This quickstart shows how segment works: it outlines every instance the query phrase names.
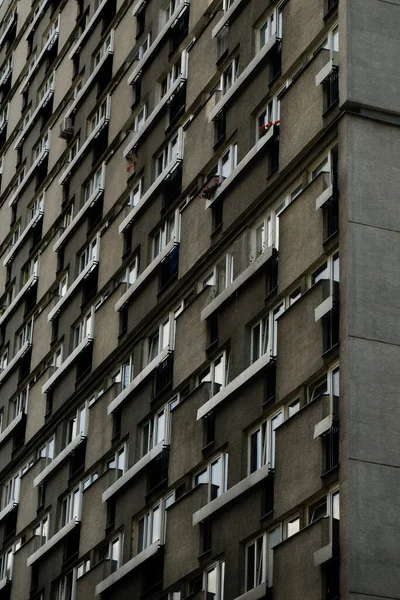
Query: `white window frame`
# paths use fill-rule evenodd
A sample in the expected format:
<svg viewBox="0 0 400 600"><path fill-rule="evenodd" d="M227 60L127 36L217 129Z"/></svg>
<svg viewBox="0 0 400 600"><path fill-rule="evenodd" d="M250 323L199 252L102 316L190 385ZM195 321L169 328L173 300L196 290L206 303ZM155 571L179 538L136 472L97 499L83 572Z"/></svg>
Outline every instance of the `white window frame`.
<svg viewBox="0 0 400 600"><path fill-rule="evenodd" d="M143 515L138 519L137 524L138 537L137 542L137 552L138 554L143 551L153 543L158 541L160 545L164 545L165 541L167 518L166 509L173 504L175 500L175 492L172 491L156 503ZM143 523L143 537L142 542L139 534L142 521ZM157 521L154 517L156 511L159 511Z"/></svg>
<svg viewBox="0 0 400 600"><path fill-rule="evenodd" d="M69 492L61 499L60 514L60 529L66 525L71 521L80 521L81 517L82 499L82 483L79 483Z"/></svg>
<svg viewBox="0 0 400 600"><path fill-rule="evenodd" d="M92 307L78 323L73 329L73 349L77 348L82 341L87 337L92 337L93 333L94 323L94 311Z"/></svg>
<svg viewBox="0 0 400 600"><path fill-rule="evenodd" d="M195 473L193 482L194 486L202 484L206 484L208 488L208 502L210 502L216 498L217 498L227 491L228 487L228 469L229 457L227 451L216 456L211 460L201 469ZM213 466L220 462L219 477L220 475L218 490L216 490L216 495L213 491Z"/></svg>
<svg viewBox="0 0 400 600"><path fill-rule="evenodd" d="M225 68L221 74L220 83L220 88L222 95L225 95L232 86L233 86L239 75L239 56L235 56Z"/></svg>
<svg viewBox="0 0 400 600"><path fill-rule="evenodd" d="M222 389L227 386L230 381L230 349L226 349L213 359L210 362L208 366L199 376L199 384L206 383L210 383L210 398L216 394ZM216 381L216 367L217 363L221 364L221 368L223 381Z"/></svg>
<svg viewBox="0 0 400 600"><path fill-rule="evenodd" d="M37 456L40 460L44 459L46 467L49 464L54 460L55 456L55 436L54 434L48 438L45 443L40 446L37 452Z"/></svg>
<svg viewBox="0 0 400 600"><path fill-rule="evenodd" d="M125 473L127 469L127 462L128 458L127 454L128 450L127 444L125 443L120 446L114 453L114 454L109 457L106 462L106 471L115 471L113 478L110 473L110 479L114 482L118 480ZM113 464L113 462L115 466L109 466ZM122 457L122 465L121 462L121 455ZM117 467L121 466L121 468Z"/></svg>
<svg viewBox="0 0 400 600"><path fill-rule="evenodd" d="M98 261L99 253L99 245L100 239L97 233L88 245L85 248L79 255L79 273L82 273L91 261Z"/></svg>
<svg viewBox="0 0 400 600"><path fill-rule="evenodd" d="M263 20L257 30L257 47L259 52L275 34L278 39L282 39L282 3L281 3L268 13ZM265 36L263 33L265 30Z"/></svg>
<svg viewBox="0 0 400 600"><path fill-rule="evenodd" d="M245 558L245 585L246 591L249 591L262 583L267 582L267 587L272 587L273 581L273 548L282 541L282 529L280 524L279 524L253 539L253 540L246 545ZM248 587L248 551L251 546L257 543L258 539L262 539L262 548L263 556L261 557L262 563L262 576L261 574L262 581L255 581L253 587ZM270 544L271 535L279 531L280 540L271 547Z"/></svg>
<svg viewBox="0 0 400 600"><path fill-rule="evenodd" d="M86 436L88 431L89 407L89 402L87 399L76 411L75 415L68 419L67 433L66 444L67 445L78 435Z"/></svg>
<svg viewBox="0 0 400 600"><path fill-rule="evenodd" d="M155 158L155 179L157 179L169 164L183 158L183 133L182 128L179 128L170 138L169 140L162 150L162 151L157 154ZM174 156L174 149L176 145L176 153Z"/></svg>
<svg viewBox="0 0 400 600"><path fill-rule="evenodd" d="M283 526L283 535L284 539L287 539L292 536L299 532L301 528L300 514L298 512L285 520ZM293 531L290 531L290 525L295 523L299 525L298 526L297 530ZM295 524L295 529L296 529L296 525Z"/></svg>
<svg viewBox="0 0 400 600"><path fill-rule="evenodd" d="M275 434L276 430L285 420L284 410L281 408L262 421L261 423L248 432L248 475L256 471L266 465L271 469L275 469ZM256 459L257 461L256 468L252 470L251 459L252 461L252 440L257 439L257 455Z"/></svg>
<svg viewBox="0 0 400 600"><path fill-rule="evenodd" d="M120 366L116 373L112 377L112 384L116 383L121 384L121 391L127 387L128 387L131 382L134 378L134 355L129 355Z"/></svg>
<svg viewBox="0 0 400 600"><path fill-rule="evenodd" d="M180 233L180 213L178 208L169 218L165 220L152 237L152 258L155 259L158 255L172 240L179 241Z"/></svg>
<svg viewBox="0 0 400 600"><path fill-rule="evenodd" d="M50 527L50 513L48 513L34 525L33 530L33 536L38 539L35 544L36 548L39 548L45 544L46 544L49 539Z"/></svg>
<svg viewBox="0 0 400 600"><path fill-rule="evenodd" d="M135 184L130 192L129 197L127 204L127 206L134 208L140 201L142 195L143 187L143 180L141 177Z"/></svg>
<svg viewBox="0 0 400 600"><path fill-rule="evenodd" d="M203 573L203 588L206 599L212 596L213 600L224 600L225 574L225 559L209 566ZM215 587L211 591L209 588L209 575L212 571L216 571L216 583Z"/></svg>
<svg viewBox="0 0 400 600"><path fill-rule="evenodd" d="M9 423L11 423L19 414L24 413L26 414L28 405L29 391L29 387L27 384L15 397L10 400L9 417Z"/></svg>
<svg viewBox="0 0 400 600"><path fill-rule="evenodd" d="M171 411L180 401L175 397L159 409L148 419L141 425L141 453L144 457L149 451L162 442L166 445L168 445L170 441L171 423Z"/></svg>

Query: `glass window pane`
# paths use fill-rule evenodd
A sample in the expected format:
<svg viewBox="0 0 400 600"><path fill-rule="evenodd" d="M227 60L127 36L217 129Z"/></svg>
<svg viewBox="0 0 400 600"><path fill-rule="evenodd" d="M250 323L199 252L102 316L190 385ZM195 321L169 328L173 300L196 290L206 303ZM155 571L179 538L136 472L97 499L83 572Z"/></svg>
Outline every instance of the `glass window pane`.
<svg viewBox="0 0 400 600"><path fill-rule="evenodd" d="M160 537L160 506L159 506L155 508L154 507L153 512L152 532L151 541L152 543L159 539Z"/></svg>
<svg viewBox="0 0 400 600"><path fill-rule="evenodd" d="M297 518L287 523L287 537L289 537L293 535L299 531L300 529L300 520L297 516Z"/></svg>

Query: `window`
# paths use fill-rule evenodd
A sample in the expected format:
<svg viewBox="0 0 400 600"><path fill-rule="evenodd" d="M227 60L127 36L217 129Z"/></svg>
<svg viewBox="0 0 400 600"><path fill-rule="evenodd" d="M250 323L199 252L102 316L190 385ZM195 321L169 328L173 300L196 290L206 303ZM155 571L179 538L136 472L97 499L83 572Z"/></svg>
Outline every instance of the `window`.
<svg viewBox="0 0 400 600"><path fill-rule="evenodd" d="M17 394L17 396L10 401L10 405L9 418L10 422L16 418L20 413L26 412L28 399L28 386L27 386Z"/></svg>
<svg viewBox="0 0 400 600"><path fill-rule="evenodd" d="M110 569L111 573L115 573L121 565L122 561L123 543L123 536L121 532L119 535L115 537L107 544L106 548L106 552L104 558L110 561Z"/></svg>
<svg viewBox="0 0 400 600"><path fill-rule="evenodd" d="M137 254L134 259L129 265L126 269L124 277L122 281L123 281L127 284L127 288L134 284L137 278L138 278L139 272L139 257Z"/></svg>
<svg viewBox="0 0 400 600"><path fill-rule="evenodd" d="M309 182L314 181L320 174L323 178L323 190L327 189L334 181L335 177L335 171L337 175L337 149L336 147L329 150L323 158L319 158L308 170L308 176Z"/></svg>
<svg viewBox="0 0 400 600"><path fill-rule="evenodd" d="M161 99L169 91L177 80L181 77L187 77L188 61L188 54L186 50L184 50L181 55L174 63L172 67L168 73L165 77L161 82Z"/></svg>
<svg viewBox="0 0 400 600"><path fill-rule="evenodd" d="M195 485L208 484L208 500L209 502L218 497L227 490L228 464L228 453L225 452L210 462L205 468L195 475L195 479L194 481Z"/></svg>
<svg viewBox="0 0 400 600"><path fill-rule="evenodd" d="M12 544L13 545L0 555L0 580L6 579L10 581L12 579L13 557L14 553L20 548L22 542L20 538Z"/></svg>
<svg viewBox="0 0 400 600"><path fill-rule="evenodd" d="M142 179L140 179L133 188L130 193L128 201L128 206L135 207L138 203L141 197L142 191Z"/></svg>
<svg viewBox="0 0 400 600"><path fill-rule="evenodd" d="M286 408L287 408L286 413L286 418L290 418L300 410L300 401L299 397L288 404Z"/></svg>
<svg viewBox="0 0 400 600"><path fill-rule="evenodd" d="M50 375L54 373L61 365L62 363L62 346L60 346L54 353L49 360L48 359L47 365L50 369Z"/></svg>
<svg viewBox="0 0 400 600"><path fill-rule="evenodd" d="M222 94L225 94L232 86L236 80L238 76L239 57L235 57L221 75L220 88L222 90Z"/></svg>
<svg viewBox="0 0 400 600"><path fill-rule="evenodd" d="M282 409L279 412L270 417L249 434L249 475L264 466L269 465L270 470L275 468L275 430L284 422L284 415Z"/></svg>
<svg viewBox="0 0 400 600"><path fill-rule="evenodd" d="M88 119L87 126L87 137L91 134L102 121L106 122L109 116L109 112L110 108L109 106L110 102L110 97L106 97L102 102L93 115Z"/></svg>
<svg viewBox="0 0 400 600"><path fill-rule="evenodd" d="M63 499L61 503L60 529L72 520L79 521L81 516L81 505L82 489L80 483L73 491L69 492L67 496Z"/></svg>
<svg viewBox="0 0 400 600"><path fill-rule="evenodd" d="M54 90L55 73L54 70L51 74L40 88L38 92L38 102L40 102L46 97L49 92Z"/></svg>
<svg viewBox="0 0 400 600"><path fill-rule="evenodd" d="M178 131L171 139L159 155L155 158L155 167L156 177L158 177L171 162L175 162L181 155L182 141L181 131Z"/></svg>
<svg viewBox="0 0 400 600"><path fill-rule="evenodd" d="M4 350L0 356L0 371L1 371L5 370L8 364L8 353L9 355L8 348Z"/></svg>
<svg viewBox="0 0 400 600"><path fill-rule="evenodd" d="M28 264L23 267L21 275L21 287L23 287L29 280L32 276L37 276L38 272L38 259L37 257L33 259L28 263Z"/></svg>
<svg viewBox="0 0 400 600"><path fill-rule="evenodd" d="M148 363L150 363L164 348L168 347L173 351L175 336L175 321L183 309L183 302L181 302L174 311L170 312L168 316L160 323L155 332L149 336L148 341L149 354Z"/></svg>
<svg viewBox="0 0 400 600"><path fill-rule="evenodd" d="M83 492L85 490L93 483L98 479L99 475L97 471L95 471L83 480L82 485Z"/></svg>
<svg viewBox="0 0 400 600"><path fill-rule="evenodd" d="M279 216L288 203L286 199L283 199L276 205L264 216L257 222L252 232L252 250L251 259L255 260L268 248L273 247L278 248L279 244Z"/></svg>
<svg viewBox="0 0 400 600"><path fill-rule="evenodd" d="M107 37L105 41L98 50L92 57L92 71L95 69L102 59L105 54L110 50L112 49L113 41L112 36L113 38L113 30Z"/></svg>
<svg viewBox="0 0 400 600"><path fill-rule="evenodd" d="M44 545L48 541L49 535L49 521L50 517L47 515L37 523L33 530L33 534L36 538L36 547L40 547Z"/></svg>
<svg viewBox="0 0 400 600"><path fill-rule="evenodd" d="M329 51L329 55L331 60L337 65L339 61L339 28L338 24L331 28L326 39L325 39L322 48Z"/></svg>
<svg viewBox="0 0 400 600"><path fill-rule="evenodd" d="M257 120L257 124L256 139L260 139L266 131L267 131L275 124L280 124L280 99L278 93L267 103L267 105L259 115Z"/></svg>
<svg viewBox="0 0 400 600"><path fill-rule="evenodd" d="M3 509L11 503L15 504L19 502L20 492L20 478L23 472L19 471L11 477L2 487L1 505L1 509Z"/></svg>
<svg viewBox="0 0 400 600"><path fill-rule="evenodd" d="M147 115L147 104L144 104L140 110L135 117L134 122L134 126L133 128L135 132L139 132L142 128L145 122Z"/></svg>
<svg viewBox="0 0 400 600"><path fill-rule="evenodd" d="M273 548L281 542L281 528L279 526L261 535L246 546L246 566L245 570L246 586L246 590L248 591L256 587L262 583L267 582L268 587L272 587L273 581Z"/></svg>
<svg viewBox="0 0 400 600"><path fill-rule="evenodd" d="M68 273L66 273L62 278L59 283L58 286L58 295L60 298L64 296L68 288Z"/></svg>
<svg viewBox="0 0 400 600"><path fill-rule="evenodd" d="M204 574L204 584L205 596L206 600L224 600L224 590L225 568L225 561L220 561L206 570Z"/></svg>
<svg viewBox="0 0 400 600"><path fill-rule="evenodd" d="M84 191L84 201L87 202L91 197L94 201L99 193L104 190L105 165L103 164L95 173L88 182L85 186Z"/></svg>
<svg viewBox="0 0 400 600"><path fill-rule="evenodd" d="M210 383L210 396L213 396L229 383L230 377L229 371L230 361L230 354L229 350L226 350L212 361L211 360L209 367L199 376L199 383Z"/></svg>
<svg viewBox="0 0 400 600"><path fill-rule="evenodd" d="M144 41L139 47L137 54L135 56L135 60L141 60L148 49L149 49L151 41L151 35L152 34L148 33Z"/></svg>
<svg viewBox="0 0 400 600"><path fill-rule="evenodd" d="M74 329L74 349L86 338L91 338L93 331L93 311L91 310L78 324Z"/></svg>
<svg viewBox="0 0 400 600"><path fill-rule="evenodd" d="M300 519L298 515L297 515L287 520L286 521L284 527L284 534L286 539L290 537L296 533L300 531Z"/></svg>
<svg viewBox="0 0 400 600"><path fill-rule="evenodd" d="M174 493L171 493L156 504L138 521L138 554L153 543L157 541L161 544L165 544L165 540L167 517L167 510L174 502Z"/></svg>
<svg viewBox="0 0 400 600"><path fill-rule="evenodd" d="M339 397L339 365L336 364L330 368L326 374L308 386L308 402L311 402L323 396L327 397L330 401L330 413L332 413L334 408L333 404Z"/></svg>
<svg viewBox="0 0 400 600"><path fill-rule="evenodd" d="M50 138L50 130L48 130L41 138L36 146L34 147L33 152L33 160L39 159L41 157L49 150Z"/></svg>
<svg viewBox="0 0 400 600"><path fill-rule="evenodd" d="M321 518L329 516L331 519L340 520L339 489L334 489L326 496L318 500L314 503L308 507L308 523L310 524L315 522Z"/></svg>
<svg viewBox="0 0 400 600"><path fill-rule="evenodd" d="M164 406L159 410L147 421L142 425L142 457L146 454L154 447L163 441L166 446L169 442L170 437L171 417L170 410L174 408L178 403L179 401L176 396L172 401Z"/></svg>
<svg viewBox="0 0 400 600"><path fill-rule="evenodd" d="M179 239L179 221L180 217L179 210L178 210L169 217L156 232L153 237L153 260L158 255L171 240L175 239Z"/></svg>
<svg viewBox="0 0 400 600"><path fill-rule="evenodd" d="M202 287L203 289L208 286L213 287L212 296L215 297L231 284L233 281L233 262L234 258L231 250L218 262L211 273L203 280Z"/></svg>
<svg viewBox="0 0 400 600"><path fill-rule="evenodd" d="M121 390L125 389L130 383L134 377L134 364L133 355L129 356L122 364L116 373L112 376L112 383L121 384Z"/></svg>
<svg viewBox="0 0 400 600"><path fill-rule="evenodd" d="M16 344L19 351L22 347L23 347L25 343L31 343L32 339L33 323L33 319L31 319L20 331L17 336L17 344Z"/></svg>
<svg viewBox="0 0 400 600"><path fill-rule="evenodd" d="M50 463L54 458L54 454L55 440L54 436L51 436L44 445L41 446L38 451L38 458L43 459L44 465L44 466Z"/></svg>
<svg viewBox="0 0 400 600"><path fill-rule="evenodd" d="M223 11L225 12L233 5L234 1L235 0L223 0Z"/></svg>
<svg viewBox="0 0 400 600"><path fill-rule="evenodd" d="M97 235L86 247L79 257L79 274L83 271L91 261L98 261L99 247L99 240Z"/></svg>
<svg viewBox="0 0 400 600"><path fill-rule="evenodd" d="M85 436L87 435L88 409L88 402L85 402L76 412L74 416L68 420L67 437L66 442L69 443L78 435Z"/></svg>
<svg viewBox="0 0 400 600"><path fill-rule="evenodd" d="M119 479L124 473L126 469L127 457L127 450L126 445L124 445L118 449L111 458L107 461L106 466L106 470L110 470L110 477L111 481L115 481Z"/></svg>
<svg viewBox="0 0 400 600"><path fill-rule="evenodd" d="M33 201L33 202L28 209L29 219L33 219L43 213L44 201L44 193L43 193Z"/></svg>
<svg viewBox="0 0 400 600"><path fill-rule="evenodd" d="M165 22L166 22L171 18L175 11L180 5L182 1L183 0L170 0L170 1L165 12Z"/></svg>
<svg viewBox="0 0 400 600"><path fill-rule="evenodd" d="M260 49L267 44L270 39L276 34L277 38L282 38L282 8L276 8L271 12L270 12L262 24L259 29L259 45Z"/></svg>
<svg viewBox="0 0 400 600"><path fill-rule="evenodd" d="M277 356L277 320L284 311L284 303L281 303L258 321L252 326L251 331L250 361L253 363L266 353L270 353L271 356Z"/></svg>
<svg viewBox="0 0 400 600"><path fill-rule="evenodd" d="M312 273L311 278L311 285L315 284L319 281L325 281L329 283L324 286L324 299L335 293L335 283L338 284L339 282L339 253L337 252L327 258L329 259L321 265L317 270Z"/></svg>
<svg viewBox="0 0 400 600"><path fill-rule="evenodd" d="M75 585L74 576L74 571L71 571L60 579L57 584L56 593L56 600L73 600L74 596Z"/></svg>
<svg viewBox="0 0 400 600"><path fill-rule="evenodd" d="M91 566L91 564L90 559L86 559L81 562L76 568L76 579L78 579L84 575L84 574L90 570Z"/></svg>

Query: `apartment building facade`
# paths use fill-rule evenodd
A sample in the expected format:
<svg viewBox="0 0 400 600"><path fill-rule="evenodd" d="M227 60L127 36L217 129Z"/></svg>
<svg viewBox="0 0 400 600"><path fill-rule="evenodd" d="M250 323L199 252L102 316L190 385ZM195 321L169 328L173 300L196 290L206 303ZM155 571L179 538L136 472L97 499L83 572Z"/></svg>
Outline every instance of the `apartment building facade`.
<svg viewBox="0 0 400 600"><path fill-rule="evenodd" d="M2 311L0 318L0 600L148 599L153 600L312 600L400 598L399 551L400 525L395 508L399 489L399 407L396 399L400 334L397 317L400 213L398 200L399 111L397 97L400 2L396 0L38 0L3 0L0 6L0 296Z"/></svg>

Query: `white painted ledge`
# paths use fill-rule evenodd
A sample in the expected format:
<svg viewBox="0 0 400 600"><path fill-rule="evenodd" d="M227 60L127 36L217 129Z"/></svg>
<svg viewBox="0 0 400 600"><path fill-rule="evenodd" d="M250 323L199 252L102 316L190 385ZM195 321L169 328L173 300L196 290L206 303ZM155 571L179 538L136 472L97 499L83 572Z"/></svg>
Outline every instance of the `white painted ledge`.
<svg viewBox="0 0 400 600"><path fill-rule="evenodd" d="M47 393L49 389L53 386L56 381L66 370L73 363L77 357L87 346L93 342L93 338L91 335L87 335L82 341L67 358L53 374L42 387L42 394Z"/></svg>
<svg viewBox="0 0 400 600"><path fill-rule="evenodd" d="M26 135L30 129L33 125L40 111L48 102L54 94L54 85L53 85L42 99L32 114L26 125L18 136L14 144L14 150L17 150L22 143Z"/></svg>
<svg viewBox="0 0 400 600"><path fill-rule="evenodd" d="M269 473L269 465L265 465L248 476L232 487L215 499L204 506L193 514L192 521L193 525L195 525L206 519L232 501L265 479Z"/></svg>
<svg viewBox="0 0 400 600"><path fill-rule="evenodd" d="M331 543L330 543L313 553L313 562L315 567L317 567L323 564L329 560L333 557L333 547Z"/></svg>
<svg viewBox="0 0 400 600"><path fill-rule="evenodd" d="M137 387L143 382L158 365L166 359L170 351L168 346L166 347L133 379L130 383L108 406L107 411L109 415L115 411L133 391Z"/></svg>
<svg viewBox="0 0 400 600"><path fill-rule="evenodd" d="M36 169L41 163L49 152L49 145L48 143L41 153L35 160L22 181L18 186L14 193L12 195L8 203L8 207L12 207L18 198L20 194L30 179Z"/></svg>
<svg viewBox="0 0 400 600"><path fill-rule="evenodd" d="M115 311L117 312L121 310L129 300L146 280L173 248L176 243L174 239L168 243L165 247L157 256L146 268L139 276L133 284L129 286L125 293L121 297L115 305Z"/></svg>
<svg viewBox="0 0 400 600"><path fill-rule="evenodd" d="M69 54L69 59L73 59L74 55L80 50L83 43L87 36L93 28L98 18L106 4L107 4L108 0L102 0L96 10L87 24L85 29L82 33L73 47Z"/></svg>
<svg viewBox="0 0 400 600"><path fill-rule="evenodd" d="M123 474L119 479L103 492L102 497L102 501L103 503L107 501L121 489L131 480L144 468L159 455L160 455L165 446L163 441L161 441L144 456Z"/></svg>
<svg viewBox="0 0 400 600"><path fill-rule="evenodd" d="M32 21L29 26L25 32L25 40L27 40L30 34L33 30L35 27L37 22L41 16L42 13L47 4L48 4L49 0L42 0L40 3L40 8L39 12L35 15Z"/></svg>
<svg viewBox="0 0 400 600"><path fill-rule="evenodd" d="M228 10L224 14L220 20L215 26L212 30L212 38L214 39L223 28L228 24L234 13L243 1L244 0L235 0Z"/></svg>
<svg viewBox="0 0 400 600"><path fill-rule="evenodd" d="M201 312L201 321L203 322L208 318L223 304L228 300L230 296L234 293L267 262L272 255L272 246L261 253L259 257L246 268L237 278L204 308Z"/></svg>
<svg viewBox="0 0 400 600"><path fill-rule="evenodd" d="M275 129L276 126L271 126L269 130L263 135L239 163L226 179L224 179L220 186L217 188L213 198L206 203L206 208L211 207L216 200L218 198L227 190L237 177L249 164L268 142L273 138Z"/></svg>
<svg viewBox="0 0 400 600"><path fill-rule="evenodd" d="M246 592L235 599L236 600L261 600L265 597L266 593L266 584L265 582L261 584Z"/></svg>
<svg viewBox="0 0 400 600"><path fill-rule="evenodd" d="M333 309L333 295L331 295L323 301L315 310L315 322L317 322L327 314Z"/></svg>
<svg viewBox="0 0 400 600"><path fill-rule="evenodd" d="M80 91L64 115L64 119L70 116L74 112L75 112L78 106L90 88L97 75L108 58L114 51L114 33L112 30L111 46L107 49L97 65L88 78L85 82Z"/></svg>
<svg viewBox="0 0 400 600"><path fill-rule="evenodd" d="M92 259L85 268L74 281L64 294L49 313L47 317L47 321L49 322L54 320L60 311L65 302L68 300L78 287L83 280L93 271L98 267L99 261L96 259Z"/></svg>
<svg viewBox="0 0 400 600"><path fill-rule="evenodd" d="M38 279L38 275L32 275L24 285L15 297L11 303L0 317L0 325L5 321L19 303L26 292L36 283Z"/></svg>
<svg viewBox="0 0 400 600"><path fill-rule="evenodd" d="M209 119L210 123L224 107L227 103L236 93L257 66L267 55L276 43L276 33L269 40L250 62L226 93L222 96L220 100L210 112Z"/></svg>
<svg viewBox="0 0 400 600"><path fill-rule="evenodd" d="M65 229L53 246L53 251L57 252L62 246L71 233L88 210L98 199L104 191L104 187L100 187L96 192L92 194L86 202L78 212L72 220L70 224Z"/></svg>
<svg viewBox="0 0 400 600"><path fill-rule="evenodd" d="M0 48L1 48L7 35L14 23L17 17L17 9L15 9L11 15L10 15L6 26L0 38Z"/></svg>
<svg viewBox="0 0 400 600"><path fill-rule="evenodd" d="M24 418L25 412L20 412L0 434L0 445L5 441L12 432L22 420ZM1 515L0 518L1 520Z"/></svg>
<svg viewBox="0 0 400 600"><path fill-rule="evenodd" d="M18 503L19 502L13 499L1 510L0 515L0 523L17 505Z"/></svg>
<svg viewBox="0 0 400 600"><path fill-rule="evenodd" d="M92 142L100 133L103 128L108 124L109 120L109 114L103 117L95 128L87 138L74 157L63 172L58 180L58 184L61 185L65 182L70 175L75 166L81 159L83 155L86 151Z"/></svg>
<svg viewBox="0 0 400 600"><path fill-rule="evenodd" d="M13 258L18 248L19 248L29 232L32 228L34 226L39 222L43 215L43 210L39 210L30 221L18 239L15 243L11 248L3 260L3 266L7 266Z"/></svg>
<svg viewBox="0 0 400 600"><path fill-rule="evenodd" d="M224 387L208 401L197 410L197 420L199 420L207 415L212 410L228 398L233 393L248 382L249 380L267 365L268 365L271 360L271 355L267 352L245 370L237 377L227 385Z"/></svg>
<svg viewBox="0 0 400 600"><path fill-rule="evenodd" d="M156 541L134 557L101 582L95 586L95 596L100 595L127 575L133 571L143 563L158 552L160 542Z"/></svg>
<svg viewBox="0 0 400 600"><path fill-rule="evenodd" d="M11 359L6 368L1 371L0 376L0 384L12 370L16 365L21 358L22 358L32 345L30 341L26 341L23 345L13 358Z"/></svg>
<svg viewBox="0 0 400 600"><path fill-rule="evenodd" d="M160 174L146 192L141 198L137 204L129 213L119 226L119 232L120 234L127 230L129 226L132 222L136 215L143 207L156 191L161 184L165 179L170 172L176 167L181 160L180 158L175 158L177 159L172 160Z"/></svg>
<svg viewBox="0 0 400 600"><path fill-rule="evenodd" d="M315 439L325 434L332 427L333 423L333 414L329 414L328 416L323 419L317 424L315 425L313 438Z"/></svg>
<svg viewBox="0 0 400 600"><path fill-rule="evenodd" d="M329 187L320 194L316 200L316 210L317 210L321 209L332 196L333 194L333 187L332 183Z"/></svg>
<svg viewBox="0 0 400 600"><path fill-rule="evenodd" d="M27 567L31 566L57 544L76 527L79 523L79 521L71 520L51 538L50 537L49 541L42 546L36 551L28 557L27 562Z"/></svg>
<svg viewBox="0 0 400 600"><path fill-rule="evenodd" d="M134 132L131 140L128 144L123 151L123 156L125 159L131 151L138 143L140 139L143 135L150 127L153 123L156 118L161 111L168 102L171 97L175 92L186 80L185 78L181 76L175 81L173 85L170 89L163 97L148 117L139 132Z"/></svg>
<svg viewBox="0 0 400 600"><path fill-rule="evenodd" d="M7 584L8 584L10 580L5 575L0 581L0 590L5 588Z"/></svg>
<svg viewBox="0 0 400 600"><path fill-rule="evenodd" d="M154 53L170 28L174 22L186 8L190 4L190 0L182 0L170 18L162 28L158 35L139 61L131 74L128 79L128 84L132 85L144 67L147 62Z"/></svg>
<svg viewBox="0 0 400 600"><path fill-rule="evenodd" d="M330 59L326 65L322 68L316 76L315 79L316 86L322 84L332 71L335 65L333 59Z"/></svg>
<svg viewBox="0 0 400 600"><path fill-rule="evenodd" d="M47 41L39 54L30 68L28 73L24 79L19 89L19 93L22 94L28 88L31 79L34 74L39 66L47 50L50 49L58 38L59 34L59 30L55 30L53 34Z"/></svg>
<svg viewBox="0 0 400 600"><path fill-rule="evenodd" d="M71 441L43 470L40 474L36 476L33 482L34 487L38 487L53 471L59 467L64 461L77 447L85 438L85 436L81 434L77 434Z"/></svg>

